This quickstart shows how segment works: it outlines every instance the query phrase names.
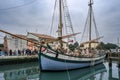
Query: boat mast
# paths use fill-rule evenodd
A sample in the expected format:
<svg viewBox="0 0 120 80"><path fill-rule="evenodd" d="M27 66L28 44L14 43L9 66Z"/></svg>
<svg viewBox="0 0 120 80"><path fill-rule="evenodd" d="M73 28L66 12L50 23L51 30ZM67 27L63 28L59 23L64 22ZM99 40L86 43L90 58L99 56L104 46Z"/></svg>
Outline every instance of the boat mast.
<svg viewBox="0 0 120 80"><path fill-rule="evenodd" d="M60 45L61 50L63 46L62 39L62 30L63 26L62 19L62 0L59 0L59 22L58 33L58 37Z"/></svg>
<svg viewBox="0 0 120 80"><path fill-rule="evenodd" d="M90 3L88 4L90 11L90 19L89 32L89 41L91 41L91 33L92 29L91 31L92 23L92 8L93 2L94 1L90 0ZM89 42L89 49L91 53L91 42Z"/></svg>

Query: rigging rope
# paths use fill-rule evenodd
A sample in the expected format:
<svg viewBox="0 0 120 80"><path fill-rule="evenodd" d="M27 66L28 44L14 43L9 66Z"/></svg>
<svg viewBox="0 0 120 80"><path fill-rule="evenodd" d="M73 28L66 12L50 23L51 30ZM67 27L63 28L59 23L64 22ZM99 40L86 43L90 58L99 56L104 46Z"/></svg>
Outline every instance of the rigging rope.
<svg viewBox="0 0 120 80"><path fill-rule="evenodd" d="M65 63L67 65L65 65L68 78L68 80L71 80L70 75L68 68L68 63L67 63L64 55Z"/></svg>
<svg viewBox="0 0 120 80"><path fill-rule="evenodd" d="M65 26L67 36L69 34L74 34L74 32L71 19L69 12L69 9L67 4L67 0L64 0L63 5L64 16ZM76 37L74 35L74 39L76 42ZM69 31L70 33L67 32ZM68 29L69 27L69 30ZM69 38L68 39L69 41Z"/></svg>
<svg viewBox="0 0 120 80"><path fill-rule="evenodd" d="M95 20L93 9L92 9L91 13L92 11L91 15L92 13L92 18L93 22L96 35L96 38L99 38L99 34ZM89 21L88 22L90 15L89 17L90 11L90 7L88 13L88 14L85 24L84 30L82 35L81 42L82 42L84 36L85 38L85 34L87 27L88 26L90 25L87 25ZM87 30L87 32L88 32L88 31Z"/></svg>
<svg viewBox="0 0 120 80"><path fill-rule="evenodd" d="M96 36L98 38L99 38L99 34L96 23L95 21L97 21L95 19L93 10L92 9L93 17L93 21L95 26ZM103 48L101 44L100 45L101 50Z"/></svg>
<svg viewBox="0 0 120 80"><path fill-rule="evenodd" d="M50 36L52 33L53 25L55 14L56 7L57 1L58 0L55 0L54 11L53 10L52 21L51 25Z"/></svg>
<svg viewBox="0 0 120 80"><path fill-rule="evenodd" d="M93 16L93 20L95 27L96 35L97 39L99 37L99 33L97 27L95 19L93 10L92 9Z"/></svg>
<svg viewBox="0 0 120 80"><path fill-rule="evenodd" d="M87 18L85 23L84 30L82 36L81 41L82 43L83 37L84 37L87 26L88 21L89 17L90 10L89 8Z"/></svg>

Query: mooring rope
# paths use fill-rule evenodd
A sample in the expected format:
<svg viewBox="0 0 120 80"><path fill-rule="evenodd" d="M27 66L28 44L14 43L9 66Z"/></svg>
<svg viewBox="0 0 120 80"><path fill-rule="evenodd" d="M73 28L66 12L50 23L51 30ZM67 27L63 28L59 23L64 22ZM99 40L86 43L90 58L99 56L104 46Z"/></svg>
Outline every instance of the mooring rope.
<svg viewBox="0 0 120 80"><path fill-rule="evenodd" d="M71 80L70 75L68 68L68 63L66 61L65 57L64 57L66 65L65 65L67 73L68 79L69 80Z"/></svg>

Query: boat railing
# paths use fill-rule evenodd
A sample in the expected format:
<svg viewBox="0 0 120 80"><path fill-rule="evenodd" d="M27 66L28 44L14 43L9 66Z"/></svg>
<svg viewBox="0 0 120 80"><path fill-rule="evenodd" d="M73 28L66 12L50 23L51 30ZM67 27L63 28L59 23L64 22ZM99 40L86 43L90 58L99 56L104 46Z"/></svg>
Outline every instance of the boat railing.
<svg viewBox="0 0 120 80"><path fill-rule="evenodd" d="M43 52L43 54L48 55L50 54L53 55L61 55L70 57L81 58L90 58L99 57L104 55L104 52L102 51L97 51L96 53L94 50L92 54L94 55L91 55L79 53L76 54L77 50L76 52L70 51L71 52L61 51L63 52L56 50L55 50L51 48L47 48L46 52ZM64 53L65 52L67 53ZM46 54L46 53L47 53L48 54Z"/></svg>

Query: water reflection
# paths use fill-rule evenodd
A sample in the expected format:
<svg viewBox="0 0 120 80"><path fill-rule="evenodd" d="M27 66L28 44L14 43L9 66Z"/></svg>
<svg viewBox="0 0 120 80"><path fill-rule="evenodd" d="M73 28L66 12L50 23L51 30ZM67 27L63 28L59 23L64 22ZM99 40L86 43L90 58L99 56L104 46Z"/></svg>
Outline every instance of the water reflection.
<svg viewBox="0 0 120 80"><path fill-rule="evenodd" d="M5 66L0 66L0 80L28 80L29 77L34 75L38 75L39 77L39 68L37 63L30 63L32 64L29 63L27 64L21 64L13 65L7 66L9 65Z"/></svg>
<svg viewBox="0 0 120 80"><path fill-rule="evenodd" d="M113 64L113 66L109 68L108 65L108 63L101 64L94 67L87 68L76 70L69 71L59 72L40 72L38 65L38 63L29 63L25 64L20 64L14 65L4 66L0 66L0 80L120 80L120 69L118 69L116 64Z"/></svg>
<svg viewBox="0 0 120 80"><path fill-rule="evenodd" d="M108 76L109 74L108 79L111 80L120 80L120 68L116 67L118 68L115 67L119 65L115 64L114 65L114 66L108 68Z"/></svg>

